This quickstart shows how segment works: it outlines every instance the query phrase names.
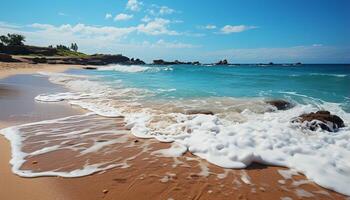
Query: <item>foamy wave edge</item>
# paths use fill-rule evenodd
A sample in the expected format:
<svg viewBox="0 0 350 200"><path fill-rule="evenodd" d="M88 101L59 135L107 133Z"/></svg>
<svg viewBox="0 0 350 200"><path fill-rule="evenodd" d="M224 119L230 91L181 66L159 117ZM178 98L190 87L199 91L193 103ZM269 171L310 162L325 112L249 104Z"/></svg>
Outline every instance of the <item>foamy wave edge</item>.
<svg viewBox="0 0 350 200"><path fill-rule="evenodd" d="M152 67L148 66L132 65L121 65L115 64L113 65L106 66L100 67L98 67L97 70L102 71L114 71L131 73L150 72L168 71L172 71L174 69L170 67Z"/></svg>

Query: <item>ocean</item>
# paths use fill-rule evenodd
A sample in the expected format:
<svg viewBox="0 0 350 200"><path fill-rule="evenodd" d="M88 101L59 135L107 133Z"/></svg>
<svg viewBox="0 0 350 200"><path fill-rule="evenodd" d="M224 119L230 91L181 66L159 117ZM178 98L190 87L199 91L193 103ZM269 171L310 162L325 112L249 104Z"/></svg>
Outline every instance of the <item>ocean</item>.
<svg viewBox="0 0 350 200"><path fill-rule="evenodd" d="M155 98L189 99L213 97L256 98L287 98L302 103L303 100L310 99L329 102L340 103L343 107L349 111L350 85L350 65L335 65L323 64L321 65L285 66L279 65L263 67L254 65L234 66L204 66L186 65L164 66L115 66L103 67L96 71L88 71L72 70L72 74L77 74L97 76L101 76L100 81L113 85L113 81L121 81L125 87L129 87L143 89L156 93ZM117 83L117 88L121 85Z"/></svg>
<svg viewBox="0 0 350 200"><path fill-rule="evenodd" d="M35 98L39 102L53 102L64 101L92 112L85 115L72 117L73 121L84 123L90 115L94 118L107 117L103 123L114 123L106 119L123 116L130 133L141 138L154 138L162 142L173 142L172 148L162 152L167 156L179 156L188 151L197 156L223 168L245 168L253 162L288 167L305 174L309 179L324 187L349 195L350 173L350 65L338 65L325 64L292 66L279 65L267 66L248 65L228 66L213 66L181 65L159 66L150 65L138 66L125 66L119 65L101 66L96 70L83 70L73 69L63 73L40 73L40 76L48 77L51 82L66 87L70 92L41 94ZM72 171L49 170L38 172L20 169L29 153L23 153L19 147L13 154L13 171L22 176L56 175L70 177L86 175L117 166L111 161L100 163L91 163L83 168ZM319 110L327 110L343 119L346 126L335 133L319 130L313 132L301 126L290 121L304 113L314 112ZM42 135L41 128L48 124L64 124L71 125L70 118L66 118L7 128L4 135L16 146L22 146L23 138L13 136L15 132L25 137L31 134ZM287 110L278 110L265 102L273 99L283 99L292 103L294 107ZM31 153L35 155L66 148L62 143L48 146ZM101 143L95 142L88 150L74 149L79 152L98 152L101 148ZM76 130L63 135L66 142L83 134ZM88 123L84 124L84 130L91 131L96 134L100 134L90 119ZM61 129L44 129L52 135L62 134ZM211 112L215 115L193 114L201 112ZM116 144L112 142L105 145Z"/></svg>

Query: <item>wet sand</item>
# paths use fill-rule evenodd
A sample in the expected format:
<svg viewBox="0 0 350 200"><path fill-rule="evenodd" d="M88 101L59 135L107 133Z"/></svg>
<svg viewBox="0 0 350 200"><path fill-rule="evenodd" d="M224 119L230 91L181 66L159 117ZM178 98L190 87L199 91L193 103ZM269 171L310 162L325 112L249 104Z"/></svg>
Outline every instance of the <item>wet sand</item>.
<svg viewBox="0 0 350 200"><path fill-rule="evenodd" d="M322 188L311 182L301 175L289 176L291 171L285 168L254 164L247 169L241 170L224 169L213 165L188 153L179 157L165 157L153 153L158 150L168 148L172 145L168 143L161 143L152 139L139 139L129 134L124 126L122 118L115 119L116 132L121 131L116 137L126 137L126 140L105 150L115 152L102 158L105 159L115 159L125 164L102 173L98 173L88 176L76 178L49 177L29 178L23 178L11 173L9 162L10 156L10 147L8 141L0 135L0 199L27 199L31 200L62 199L84 200L107 199L284 199L329 199L346 199L346 197L326 189ZM0 80L0 85L6 85L6 92L0 92L0 127L2 128L12 125L57 118L84 113L81 109L69 106L63 103L45 104L34 102L33 97L42 92L52 90L57 91L65 89L53 85L39 77L27 75L21 75ZM38 171L47 169L58 163L63 164L69 162L70 152L55 152L54 155L42 155L28 159L23 168L36 170ZM102 159L99 155L91 154L90 159ZM76 160L73 165L81 165L83 161ZM26 150L31 152L31 146ZM37 84L43 86L38 89Z"/></svg>

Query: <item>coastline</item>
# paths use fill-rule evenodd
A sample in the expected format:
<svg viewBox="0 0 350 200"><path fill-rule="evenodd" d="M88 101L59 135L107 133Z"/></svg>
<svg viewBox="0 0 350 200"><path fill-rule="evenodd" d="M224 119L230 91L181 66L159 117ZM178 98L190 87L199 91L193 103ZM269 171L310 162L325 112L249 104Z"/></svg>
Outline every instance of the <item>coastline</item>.
<svg viewBox="0 0 350 200"><path fill-rule="evenodd" d="M277 170L286 170L286 168L259 165L255 164L244 170L225 170L195 157L188 153L180 157L174 158L157 157L146 152L136 159L131 161L131 167L125 169L115 168L102 173L97 173L89 176L74 178L44 177L36 178L22 178L12 173L9 168L10 150L9 142L0 136L1 158L1 170L4 174L0 187L0 193L6 199L107 199L112 199L118 197L122 199L209 199L225 199L229 197L240 199L279 199L283 197L289 197L294 199L303 198L326 199L347 199L344 196L322 188L309 181L302 175L295 176L291 179L284 180L283 184L283 178ZM17 74L30 74L40 71L62 72L70 68L79 66L61 65L49 65L45 64L25 67L13 66L15 71L8 72L2 69L0 78L8 77ZM161 143L152 139L137 139L137 145L135 145L136 138L130 135L126 143L125 141L122 155L126 158L139 153L140 148L129 148L125 146L141 147L146 144L151 146L153 150L169 148L170 143ZM45 116L41 119L28 117L26 122L58 118L71 115L73 113L80 114L84 112L71 107L72 111L58 115ZM25 122L17 119L7 123L0 122L2 128L12 125L21 124ZM165 168L174 164L179 165L174 168Z"/></svg>
<svg viewBox="0 0 350 200"><path fill-rule="evenodd" d="M2 79L13 75L24 74L31 74L42 71L51 72L57 72L55 73L63 72L69 69L74 69L72 68L79 69L83 67L80 65L76 65L50 64L39 64L19 63L14 63L0 62L0 79Z"/></svg>

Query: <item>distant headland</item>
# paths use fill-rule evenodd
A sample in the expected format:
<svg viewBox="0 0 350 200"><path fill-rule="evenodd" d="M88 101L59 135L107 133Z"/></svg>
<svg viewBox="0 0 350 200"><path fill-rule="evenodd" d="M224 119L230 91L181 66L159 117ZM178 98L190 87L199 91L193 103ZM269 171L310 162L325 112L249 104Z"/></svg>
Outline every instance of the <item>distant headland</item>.
<svg viewBox="0 0 350 200"><path fill-rule="evenodd" d="M21 62L33 64L41 63L52 64L90 65L97 65L95 66L112 64L131 65L142 65L146 64L144 61L138 58L130 58L121 54L95 54L89 55L78 51L79 47L76 43L72 43L70 47L60 44L54 46L50 45L47 47L42 47L27 45L24 44L25 40L25 36L17 34L0 35L0 62ZM273 62L268 63L248 64L229 63L227 59L220 60L215 63L203 64L198 61L181 61L177 60L173 61L166 61L162 59L157 59L149 64L158 65L197 65L214 66L221 65L234 66L247 65L268 66L278 65ZM288 66L296 66L302 64L300 62L296 63L277 64L279 65Z"/></svg>

